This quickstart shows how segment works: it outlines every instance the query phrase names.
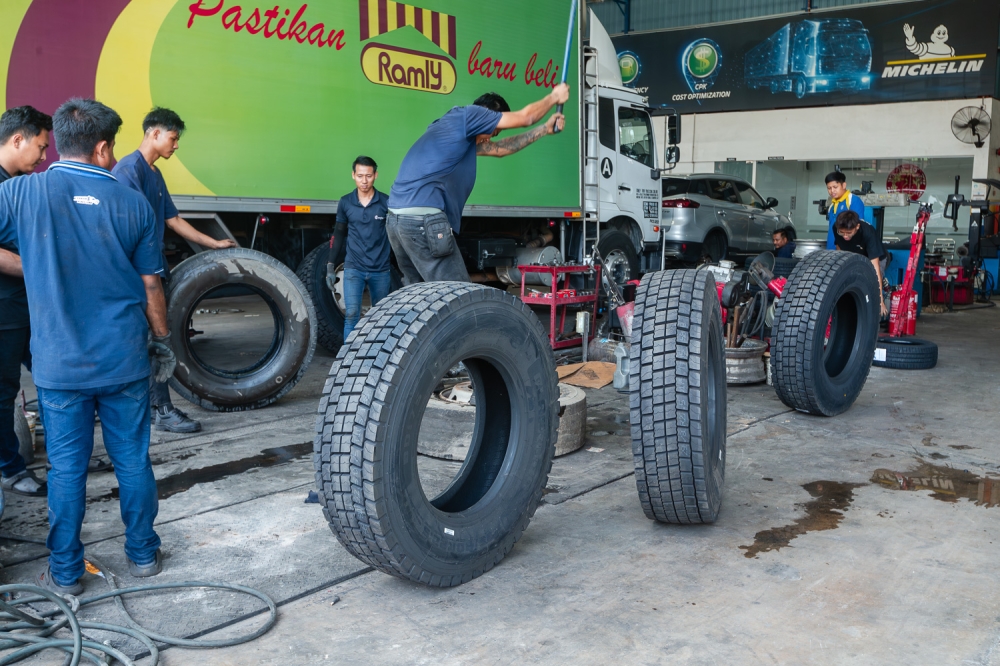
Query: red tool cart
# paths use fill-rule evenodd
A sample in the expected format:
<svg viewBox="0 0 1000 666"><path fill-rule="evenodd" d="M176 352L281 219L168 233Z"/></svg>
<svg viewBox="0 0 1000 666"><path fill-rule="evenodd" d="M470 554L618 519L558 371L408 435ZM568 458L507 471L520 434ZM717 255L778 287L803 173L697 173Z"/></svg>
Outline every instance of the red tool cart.
<svg viewBox="0 0 1000 666"><path fill-rule="evenodd" d="M597 303L597 289L596 285L600 284L600 274L601 266L571 265L558 266L518 265L521 276L521 287L520 298L525 303L550 307L550 327L549 334L551 347L555 350L582 345L582 337L557 340L558 334L565 330L566 310L568 306L578 306L592 303L589 338L593 337L596 325ZM532 295L525 292L526 285L525 280L528 273L550 274L551 278L551 292L543 292ZM580 295L570 285L571 275L584 273L595 274L593 293ZM563 280L563 288L558 285L560 276Z"/></svg>

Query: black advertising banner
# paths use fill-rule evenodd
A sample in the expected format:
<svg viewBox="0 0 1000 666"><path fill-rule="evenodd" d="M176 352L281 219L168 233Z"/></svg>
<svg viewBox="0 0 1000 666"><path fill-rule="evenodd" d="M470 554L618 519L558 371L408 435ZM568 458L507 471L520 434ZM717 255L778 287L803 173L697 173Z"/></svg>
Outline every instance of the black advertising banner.
<svg viewBox="0 0 1000 666"><path fill-rule="evenodd" d="M624 82L649 97L651 106L670 106L685 113L967 98L994 95L996 87L1000 0L931 0L819 12L699 28L625 35L613 38Z"/></svg>

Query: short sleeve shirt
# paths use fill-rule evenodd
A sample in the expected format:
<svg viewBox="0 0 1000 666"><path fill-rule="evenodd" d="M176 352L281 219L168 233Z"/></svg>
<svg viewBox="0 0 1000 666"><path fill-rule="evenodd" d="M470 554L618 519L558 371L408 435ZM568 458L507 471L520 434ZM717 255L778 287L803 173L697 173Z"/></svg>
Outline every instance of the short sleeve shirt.
<svg viewBox="0 0 1000 666"><path fill-rule="evenodd" d="M846 240L837 233L835 242L837 249L862 255L870 259L880 258L882 254L882 247L875 230L872 226L865 222L860 222L858 230L850 240Z"/></svg>
<svg viewBox="0 0 1000 666"><path fill-rule="evenodd" d="M831 203L827 212L829 226L828 230L827 247L828 251L834 249L836 232L834 230L834 225L839 214L848 210L856 212L860 220L864 220L865 206L861 197L848 192L845 200L838 203Z"/></svg>
<svg viewBox="0 0 1000 666"><path fill-rule="evenodd" d="M387 197L375 189L372 199L367 206L362 206L356 189L340 198L337 213L337 222L347 224L346 253L345 268L368 272L384 272L390 269L390 246L386 230Z"/></svg>
<svg viewBox="0 0 1000 666"><path fill-rule="evenodd" d="M8 330L27 327L30 323L26 289L23 278L0 273L0 330ZM0 243L0 248L17 253L16 245L12 243ZM12 177L0 166L0 185Z"/></svg>
<svg viewBox="0 0 1000 666"><path fill-rule="evenodd" d="M32 325L31 346L34 382L42 388L64 390L105 387L132 382L149 376L150 368L147 346L146 296L142 276L161 272L161 253L153 209L142 195L116 181L110 172L98 167L71 161L54 162L45 172L14 178L0 187L0 243L16 245L22 258Z"/></svg>
<svg viewBox="0 0 1000 666"><path fill-rule="evenodd" d="M178 216L178 211L172 200L161 172L150 166L143 156L140 151L136 150L117 163L112 171L113 175L123 184L141 193L152 206L156 219L156 233L162 248L165 229L165 220Z"/></svg>
<svg viewBox="0 0 1000 666"><path fill-rule="evenodd" d="M397 177L391 188L388 207L394 209L416 207L437 208L445 212L456 234L460 231L462 211L474 187L476 178L476 136L482 134L492 134L501 120L502 113L473 105L454 108L430 125L426 131L413 145L404 158Z"/></svg>

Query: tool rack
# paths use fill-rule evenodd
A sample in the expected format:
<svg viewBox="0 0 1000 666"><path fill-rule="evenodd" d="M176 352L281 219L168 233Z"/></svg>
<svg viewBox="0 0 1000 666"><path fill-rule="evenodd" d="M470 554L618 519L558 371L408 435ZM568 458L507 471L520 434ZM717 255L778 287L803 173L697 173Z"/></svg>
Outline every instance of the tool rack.
<svg viewBox="0 0 1000 666"><path fill-rule="evenodd" d="M549 332L550 344L553 350L581 346L583 340L582 336L558 340L557 333L565 330L566 310L568 306L577 306L592 304L593 311L590 320L590 329L587 337L592 340L596 327L598 292L601 266L573 265L555 265L551 266L533 265L518 265L521 276L521 288L520 297L523 302L532 305L550 306L550 325ZM549 274L551 277L550 292L543 295L531 295L525 293L527 273ZM570 287L570 280L573 274L595 274L595 286L593 294L577 296ZM563 288L559 290L558 283L560 275L563 279ZM557 330L557 315L559 322Z"/></svg>

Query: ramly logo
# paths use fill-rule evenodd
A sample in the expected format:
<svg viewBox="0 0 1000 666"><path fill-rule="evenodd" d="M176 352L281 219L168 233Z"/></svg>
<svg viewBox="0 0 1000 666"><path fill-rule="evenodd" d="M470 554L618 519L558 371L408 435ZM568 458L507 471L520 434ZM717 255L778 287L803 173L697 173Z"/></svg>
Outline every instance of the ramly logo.
<svg viewBox="0 0 1000 666"><path fill-rule="evenodd" d="M92 196L88 195L82 195L78 196L74 196L73 199L75 203L85 205L99 205L100 201L96 198Z"/></svg>
<svg viewBox="0 0 1000 666"><path fill-rule="evenodd" d="M372 83L440 94L449 94L455 89L457 74L452 60L442 55L411 50L373 42L363 48L361 59L363 72ZM359 0L360 40L365 41L410 26L453 58L457 57L456 17L431 10L388 0Z"/></svg>
<svg viewBox="0 0 1000 666"><path fill-rule="evenodd" d="M957 55L955 48L948 43L950 36L947 26L941 24L932 29L926 41L919 41L916 27L904 22L902 29L906 48L915 58L902 60L888 61L882 73L882 78L893 78L980 72L987 54Z"/></svg>

